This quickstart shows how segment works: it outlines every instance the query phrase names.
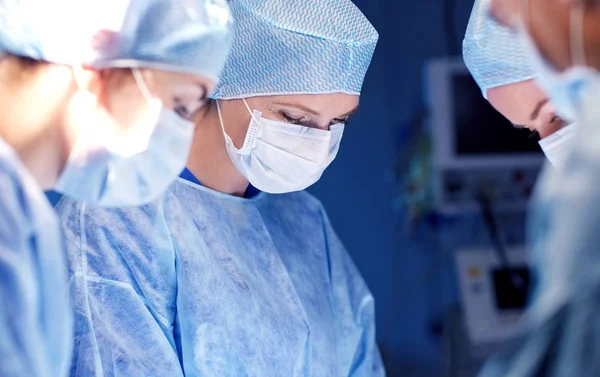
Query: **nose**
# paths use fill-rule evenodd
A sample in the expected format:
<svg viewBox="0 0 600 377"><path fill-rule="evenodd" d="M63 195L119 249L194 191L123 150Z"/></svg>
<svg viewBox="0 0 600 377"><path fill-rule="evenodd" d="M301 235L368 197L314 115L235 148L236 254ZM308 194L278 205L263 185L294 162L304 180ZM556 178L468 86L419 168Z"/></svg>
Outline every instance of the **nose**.
<svg viewBox="0 0 600 377"><path fill-rule="evenodd" d="M538 117L535 122L535 127L539 134L542 139L551 135L562 128L565 124L565 121L557 115L553 108L549 107L543 110Z"/></svg>

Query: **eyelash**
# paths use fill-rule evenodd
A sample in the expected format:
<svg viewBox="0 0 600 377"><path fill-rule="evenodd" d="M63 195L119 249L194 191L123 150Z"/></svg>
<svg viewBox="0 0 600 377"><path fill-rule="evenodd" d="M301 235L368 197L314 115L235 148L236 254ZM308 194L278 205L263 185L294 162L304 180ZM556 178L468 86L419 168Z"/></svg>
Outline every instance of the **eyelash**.
<svg viewBox="0 0 600 377"><path fill-rule="evenodd" d="M183 118L188 119L193 115L191 114L189 114L189 112L187 108L185 106L177 104L174 110L177 114Z"/></svg>
<svg viewBox="0 0 600 377"><path fill-rule="evenodd" d="M540 141L541 139L539 132L536 130L533 131L532 130L528 137L534 140L535 141Z"/></svg>
<svg viewBox="0 0 600 377"><path fill-rule="evenodd" d="M299 119L288 117L285 113L281 113L282 117L284 118L286 122L297 125L301 125L305 118L297 118ZM347 125L348 123L348 119L334 119L331 125L336 124L340 124Z"/></svg>
<svg viewBox="0 0 600 377"><path fill-rule="evenodd" d="M297 118L299 119L288 117L285 113L281 113L282 117L284 118L286 122L296 125L301 125L302 121L306 119L304 118Z"/></svg>
<svg viewBox="0 0 600 377"><path fill-rule="evenodd" d="M177 97L174 98L175 105L173 109L178 115L184 118L189 120L194 114L197 110L205 106L208 100L205 90L202 95L198 100L198 106L194 110L190 111L190 109L184 105L182 103L181 99Z"/></svg>

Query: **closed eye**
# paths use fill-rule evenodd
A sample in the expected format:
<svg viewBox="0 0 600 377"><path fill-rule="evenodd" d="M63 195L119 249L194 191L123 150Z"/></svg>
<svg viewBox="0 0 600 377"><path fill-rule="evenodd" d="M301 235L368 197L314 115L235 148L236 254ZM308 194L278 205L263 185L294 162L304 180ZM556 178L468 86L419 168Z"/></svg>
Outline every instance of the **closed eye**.
<svg viewBox="0 0 600 377"><path fill-rule="evenodd" d="M294 118L290 116L289 116L283 112L280 112L281 115L287 123L290 123L296 125L303 125L303 122L307 121L305 120L307 119L303 117L299 118Z"/></svg>
<svg viewBox="0 0 600 377"><path fill-rule="evenodd" d="M343 119L334 119L331 123L331 125L339 124L348 125L349 121L349 119L347 118Z"/></svg>
<svg viewBox="0 0 600 377"><path fill-rule="evenodd" d="M188 110L187 107L178 104L173 110L181 117L185 119L190 119L193 114L193 113Z"/></svg>
<svg viewBox="0 0 600 377"><path fill-rule="evenodd" d="M175 106L173 110L181 117L187 119L191 119L195 113L206 105L207 101L206 97L196 101L192 104L187 105L183 104L181 100L175 98Z"/></svg>

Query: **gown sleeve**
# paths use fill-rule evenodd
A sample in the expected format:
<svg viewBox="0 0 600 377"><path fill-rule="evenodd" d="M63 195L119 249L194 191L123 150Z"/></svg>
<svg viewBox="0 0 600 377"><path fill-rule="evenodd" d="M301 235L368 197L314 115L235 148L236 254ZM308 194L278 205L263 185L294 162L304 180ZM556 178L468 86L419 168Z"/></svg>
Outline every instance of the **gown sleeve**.
<svg viewBox="0 0 600 377"><path fill-rule="evenodd" d="M359 271L345 248L335 233L326 215L323 210L324 221L330 262L330 272L333 290L333 302L336 319L336 331L338 335L338 348L339 376L360 377L385 377L385 372L376 340L375 321L375 304L374 299Z"/></svg>
<svg viewBox="0 0 600 377"><path fill-rule="evenodd" d="M161 202L141 207L115 209L93 208L79 202L64 198L57 207L60 217L70 262L70 290L75 309L75 335L73 359L70 372L71 377L116 376L182 376L173 332L176 287L174 249L164 219Z"/></svg>
<svg viewBox="0 0 600 377"><path fill-rule="evenodd" d="M34 234L34 226L24 212L24 195L15 179L0 169L0 363L0 376L13 377L37 376L41 377L50 376L57 372L46 347L58 347L49 343L41 319L44 314L43 292L39 288L39 275L36 267L38 254L45 250L38 250Z"/></svg>

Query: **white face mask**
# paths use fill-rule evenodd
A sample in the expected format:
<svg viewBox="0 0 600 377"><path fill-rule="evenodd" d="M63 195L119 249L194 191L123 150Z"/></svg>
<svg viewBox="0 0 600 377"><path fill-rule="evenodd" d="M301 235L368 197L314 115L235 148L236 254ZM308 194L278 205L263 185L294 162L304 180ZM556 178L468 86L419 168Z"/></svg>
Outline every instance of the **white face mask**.
<svg viewBox="0 0 600 377"><path fill-rule="evenodd" d="M65 168L55 189L75 199L101 206L136 206L144 204L158 197L177 177L185 166L192 142L194 130L194 124L178 115L172 110L164 108L161 101L152 97L138 69L132 69L133 73L139 87L147 101L147 108L143 121L127 134L110 134L99 124L88 130L82 130Z"/></svg>
<svg viewBox="0 0 600 377"><path fill-rule="evenodd" d="M521 31L526 41L530 58L535 69L538 74L537 82L546 92L560 115L571 122L576 121L579 117L581 104L584 95L594 82L600 80L600 74L593 69L586 66L583 30L584 10L583 6L572 5L570 16L570 38L571 52L574 64L572 67L563 72L557 72L546 60L535 45L528 32L521 22Z"/></svg>
<svg viewBox="0 0 600 377"><path fill-rule="evenodd" d="M304 190L319 180L325 170L335 158L338 152L344 129L344 124L333 125L328 131L275 121L263 118L262 113L256 110L252 112L244 99L247 110L252 117L242 149L238 149L226 132L221 114L219 102L217 104L221 125L225 139L227 152L233 163L240 173L255 187L264 192L276 194Z"/></svg>
<svg viewBox="0 0 600 377"><path fill-rule="evenodd" d="M577 126L574 123L561 129L549 136L539 141L539 144L545 155L552 165L557 168L562 167L566 159L568 154L571 150L573 143L573 138L576 133Z"/></svg>

